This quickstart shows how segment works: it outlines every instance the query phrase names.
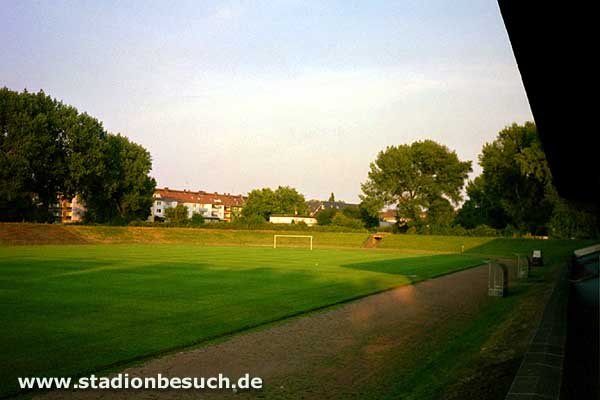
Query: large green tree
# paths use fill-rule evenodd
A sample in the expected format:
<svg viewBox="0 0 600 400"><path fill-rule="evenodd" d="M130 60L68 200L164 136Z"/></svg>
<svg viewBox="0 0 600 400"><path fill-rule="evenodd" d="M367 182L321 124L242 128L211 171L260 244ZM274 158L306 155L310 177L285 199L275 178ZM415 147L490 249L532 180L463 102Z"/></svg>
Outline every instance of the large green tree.
<svg viewBox="0 0 600 400"><path fill-rule="evenodd" d="M67 132L74 109L64 106L41 92L34 94L26 91L19 93L3 88L0 91L0 220L16 221L22 220L46 222L52 220L50 206L56 202L58 192L62 191L67 174L68 155L65 149L68 138Z"/></svg>
<svg viewBox="0 0 600 400"><path fill-rule="evenodd" d="M600 205L578 204L574 204L566 200L560 198L556 194L556 200L553 214L549 222L549 233L556 238L596 238L600 237Z"/></svg>
<svg viewBox="0 0 600 400"><path fill-rule="evenodd" d="M116 221L129 221L137 219L145 219L148 215L153 199L153 194L156 184L155 179L149 176L152 165L150 154L146 149L123 136L119 135L108 134L104 146L104 157L101 161L106 168L97 180L89 180L95 185L83 194L83 198L90 210L86 218L93 221L103 222Z"/></svg>
<svg viewBox="0 0 600 400"><path fill-rule="evenodd" d="M547 234L547 225L554 208L552 178L537 132L535 124L528 122L523 125L513 124L500 131L495 141L484 145L479 160L482 170L482 199L488 206L488 212L501 209L505 216L504 224L514 226L518 231L536 234ZM493 221L489 215L489 225L500 227L501 221Z"/></svg>
<svg viewBox="0 0 600 400"><path fill-rule="evenodd" d="M165 216L168 222L178 225L183 225L189 222L188 213L188 207L182 204L179 204L175 207L167 208L165 211Z"/></svg>
<svg viewBox="0 0 600 400"><path fill-rule="evenodd" d="M242 212L245 217L254 216L259 216L267 220L273 214L284 214L305 215L309 212L304 196L295 189L287 186L284 187L280 186L275 190L268 188L256 189L249 192L248 197Z"/></svg>
<svg viewBox="0 0 600 400"><path fill-rule="evenodd" d="M337 214L338 210L334 208L328 208L330 209L325 209L317 213L316 216L317 221L318 225L330 225L332 222L333 217Z"/></svg>
<svg viewBox="0 0 600 400"><path fill-rule="evenodd" d="M485 145L479 157L479 162L483 170L482 174L469 184L467 188L468 199L458 214L456 222L467 228L484 224L499 229L509 228L519 233L528 233L540 235L550 234L559 237L591 237L597 234L598 221L592 213L572 205L559 197L552 182L552 176L534 123L528 122L522 125L513 124L500 131L494 141Z"/></svg>
<svg viewBox="0 0 600 400"><path fill-rule="evenodd" d="M481 225L487 225L497 229L502 229L506 227L508 218L501 205L499 199L488 194L484 182L484 177L480 175L467 184L466 192L468 197L458 212L454 221L455 223L468 229L472 229Z"/></svg>
<svg viewBox="0 0 600 400"><path fill-rule="evenodd" d="M0 91L0 221L29 221L48 222L53 220L50 207L55 204L59 195L70 197L79 194L87 207L86 218L99 222L107 222L115 218L126 220L144 218L148 215L155 181L148 176L151 166L150 156L146 150L122 137L108 134L95 118L51 98L41 91L34 94L25 91L20 94L3 87Z"/></svg>
<svg viewBox="0 0 600 400"><path fill-rule="evenodd" d="M414 225L433 224L446 224L452 219L453 207L461 201L461 192L468 174L471 170L471 161L460 161L455 152L451 151L446 147L431 140L417 141L409 145L390 146L379 153L375 161L371 163L367 181L362 186L363 194L361 198L365 207L373 211L378 210L385 205L393 205L397 207L399 216L408 220Z"/></svg>

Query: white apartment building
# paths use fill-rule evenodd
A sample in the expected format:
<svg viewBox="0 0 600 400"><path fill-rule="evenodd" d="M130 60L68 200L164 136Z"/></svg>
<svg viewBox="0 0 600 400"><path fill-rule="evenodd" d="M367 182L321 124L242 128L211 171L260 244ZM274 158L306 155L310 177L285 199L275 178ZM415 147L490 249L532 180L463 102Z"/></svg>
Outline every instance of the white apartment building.
<svg viewBox="0 0 600 400"><path fill-rule="evenodd" d="M206 220L221 221L231 221L235 216L240 215L245 200L242 195L237 195L213 193L207 193L203 191L196 192L185 190L175 190L167 188L157 188L153 196L154 200L151 210L150 220L162 219L165 218L165 210L169 208L173 208L180 204L186 206L188 210L188 217L191 217L195 213L201 214Z"/></svg>

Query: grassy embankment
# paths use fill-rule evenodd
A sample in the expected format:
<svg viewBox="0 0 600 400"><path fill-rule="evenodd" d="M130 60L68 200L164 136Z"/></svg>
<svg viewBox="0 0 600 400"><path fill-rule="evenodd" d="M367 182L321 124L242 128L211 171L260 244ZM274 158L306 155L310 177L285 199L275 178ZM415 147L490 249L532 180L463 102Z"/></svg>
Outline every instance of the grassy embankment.
<svg viewBox="0 0 600 400"><path fill-rule="evenodd" d="M295 231L269 231L181 228L85 226L78 226L39 224L0 224L0 245L73 244L188 244L204 246L273 246L273 234L290 234L313 235L315 247L330 248L360 248L369 237L369 233L352 233ZM308 244L307 240L296 239L287 244L304 247Z"/></svg>

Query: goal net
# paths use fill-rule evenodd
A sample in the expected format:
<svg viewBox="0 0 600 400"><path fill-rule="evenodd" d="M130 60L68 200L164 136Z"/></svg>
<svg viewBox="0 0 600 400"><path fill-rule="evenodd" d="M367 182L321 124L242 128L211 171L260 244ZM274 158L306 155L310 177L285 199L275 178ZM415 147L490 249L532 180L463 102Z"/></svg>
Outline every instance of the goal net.
<svg viewBox="0 0 600 400"><path fill-rule="evenodd" d="M274 235L273 242L273 248L277 248L278 244L279 246L286 245L292 247L297 247L305 242L309 246L310 250L313 250L313 235Z"/></svg>

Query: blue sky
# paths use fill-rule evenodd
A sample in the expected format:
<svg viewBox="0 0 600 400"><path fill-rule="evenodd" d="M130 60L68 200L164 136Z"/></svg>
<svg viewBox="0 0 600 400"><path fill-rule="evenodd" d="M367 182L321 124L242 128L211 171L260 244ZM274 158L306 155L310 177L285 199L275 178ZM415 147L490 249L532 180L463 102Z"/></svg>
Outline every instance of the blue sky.
<svg viewBox="0 0 600 400"><path fill-rule="evenodd" d="M483 144L493 140L498 131L510 123L533 120L496 1L297 1L155 1L111 1L35 2L3 0L0 5L0 86L44 92L100 119L108 131L122 133L149 149L153 157L153 175L162 187L241 193L259 187L294 186L309 198L327 198L332 190L340 200L356 201L371 162L385 146L432 138L456 151L461 159L474 160L474 176L481 171L475 162Z"/></svg>

